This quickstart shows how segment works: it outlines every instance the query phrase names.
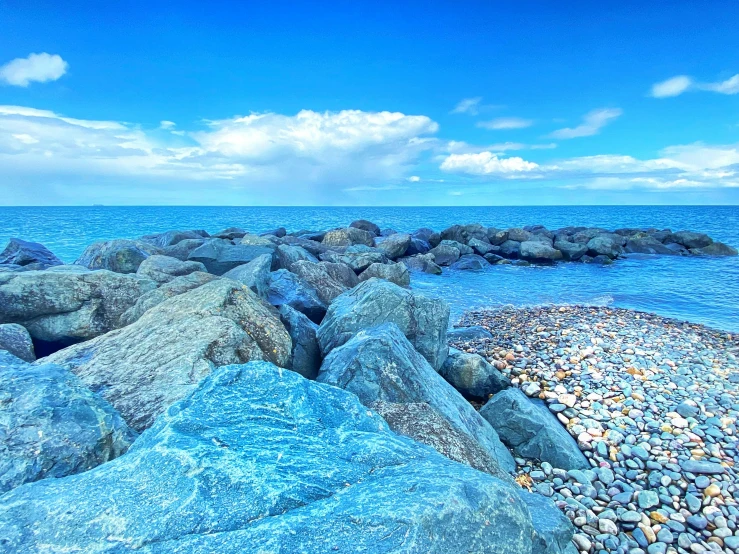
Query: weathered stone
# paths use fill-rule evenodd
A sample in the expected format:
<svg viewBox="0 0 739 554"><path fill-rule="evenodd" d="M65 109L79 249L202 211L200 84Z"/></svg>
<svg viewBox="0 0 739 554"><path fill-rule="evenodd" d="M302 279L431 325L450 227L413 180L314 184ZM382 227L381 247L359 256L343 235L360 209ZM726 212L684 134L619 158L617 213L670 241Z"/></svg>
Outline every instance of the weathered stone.
<svg viewBox="0 0 739 554"><path fill-rule="evenodd" d="M544 242L536 240L527 241L521 242L519 249L519 257L522 259L538 263L550 263L561 260L563 257L563 253L559 250Z"/></svg>
<svg viewBox="0 0 739 554"><path fill-rule="evenodd" d="M426 402L458 429L474 439L507 471L513 471L514 463L510 454L500 442L494 430L457 391L447 384L444 380L413 347L395 323L385 323L378 326L360 331L349 341L331 351L324 360L316 380L351 391L367 406L376 401L403 403ZM319 328L319 344L321 341L321 328Z"/></svg>
<svg viewBox="0 0 739 554"><path fill-rule="evenodd" d="M508 230L498 230L493 228L489 228L487 233L488 239L491 245L498 246L509 240Z"/></svg>
<svg viewBox="0 0 739 554"><path fill-rule="evenodd" d="M317 290L298 275L283 269L270 273L269 289L267 295L267 301L274 306L288 305L307 316L313 322L320 323L326 313L327 305L319 297Z"/></svg>
<svg viewBox="0 0 739 554"><path fill-rule="evenodd" d="M474 250L469 246L465 244L456 241L448 240L442 240L439 246L449 246L457 249L460 253L462 255L474 254Z"/></svg>
<svg viewBox="0 0 739 554"><path fill-rule="evenodd" d="M373 263L359 275L359 281L362 282L374 277L386 280L402 287L410 287L410 275L406 266L402 263L391 263L385 264Z"/></svg>
<svg viewBox="0 0 739 554"><path fill-rule="evenodd" d="M589 468L589 463L578 447L575 441L546 407L529 399L519 389L509 388L497 394L484 405L480 413L496 430L504 444L511 448L516 455L549 463L558 468L567 469Z"/></svg>
<svg viewBox="0 0 739 554"><path fill-rule="evenodd" d="M155 282L132 275L125 275L108 271L89 271L81 267L60 271L50 270L0 274L0 323L19 323L26 328L37 343L53 343L61 346L89 339L122 326L121 318L125 311L132 307L142 295L156 288ZM46 355L45 347L37 351L38 355Z"/></svg>
<svg viewBox="0 0 739 554"><path fill-rule="evenodd" d="M679 252L669 248L651 236L645 236L647 237L631 238L628 240L623 250L627 253L652 254L669 255L679 255Z"/></svg>
<svg viewBox="0 0 739 554"><path fill-rule="evenodd" d="M303 314L286 304L279 307L280 319L291 337L292 343L291 355L286 367L309 379L316 379L322 360L321 354L316 335L318 327Z"/></svg>
<svg viewBox="0 0 739 554"><path fill-rule="evenodd" d="M474 254L466 254L462 256L450 266L451 269L460 270L480 270L490 266L490 264L485 259L478 255Z"/></svg>
<svg viewBox="0 0 739 554"><path fill-rule="evenodd" d="M529 512L516 487L441 456L432 449L391 432L381 417L362 406L353 395L332 387L325 387L262 362L217 369L186 399L169 409L126 455L72 479L51 480L22 487L0 497L0 526L3 530L3 547L8 554L59 552L221 553L234 554L254 551L315 554L337 551L359 551L369 554L404 552L457 554L488 551L503 554L531 553L534 531Z"/></svg>
<svg viewBox="0 0 739 554"><path fill-rule="evenodd" d="M321 254L329 250L329 248L316 240L312 240L288 235L282 239L283 244L299 246L318 258Z"/></svg>
<svg viewBox="0 0 739 554"><path fill-rule="evenodd" d="M334 279L348 288L352 288L358 284L359 280L357 275L352 268L345 264L322 261L318 264L325 268L326 272Z"/></svg>
<svg viewBox="0 0 739 554"><path fill-rule="evenodd" d="M500 245L500 249L498 253L502 256L512 259L516 259L519 257L520 249L520 242L512 240L507 240Z"/></svg>
<svg viewBox="0 0 739 554"><path fill-rule="evenodd" d="M519 242L523 242L531 240L533 234L521 228L509 228L507 231L508 236L508 240Z"/></svg>
<svg viewBox="0 0 739 554"><path fill-rule="evenodd" d="M130 426L137 430L146 429L166 407L185 396L195 388L199 380L210 373L217 366L256 360L268 360L284 367L288 362L292 347L290 336L281 323L250 289L232 280L218 279L173 297L150 309L133 324L81 344L71 346L48 357L47 361L70 369L92 390L99 391L121 414Z"/></svg>
<svg viewBox="0 0 739 554"><path fill-rule="evenodd" d="M6 351L18 358L26 362L32 362L36 360L34 348L31 336L23 326L18 324L11 323L7 324L0 324L0 351Z"/></svg>
<svg viewBox="0 0 739 554"><path fill-rule="evenodd" d="M386 263L388 260L384 253L378 249L369 247L365 245L358 245L347 247L344 253L339 257L339 261L351 267L356 273L360 273L374 263Z"/></svg>
<svg viewBox="0 0 739 554"><path fill-rule="evenodd" d="M223 278L233 279L249 287L258 296L263 299L267 299L269 288L270 274L273 258L271 254L262 254L246 264L240 265L223 274Z"/></svg>
<svg viewBox="0 0 739 554"><path fill-rule="evenodd" d="M23 484L46 478L59 478L85 471L120 455L128 449L136 436L109 404L86 387L70 372L58 366L49 364L33 366L6 352L0 351L0 465L0 494ZM0 524L0 543L5 550L5 527Z"/></svg>
<svg viewBox="0 0 739 554"><path fill-rule="evenodd" d="M394 260L400 257L404 256L411 243L411 237L409 234L401 233L396 233L384 239L377 247L380 250L390 259Z"/></svg>
<svg viewBox="0 0 739 554"><path fill-rule="evenodd" d="M321 241L324 246L344 246L359 245L374 246L374 235L365 230L360 229L353 227L348 228L332 230L327 232Z"/></svg>
<svg viewBox="0 0 739 554"><path fill-rule="evenodd" d="M192 251L203 245L206 241L206 239L185 239L173 245L162 248L162 254L168 256L173 257L182 261L187 261L188 257Z"/></svg>
<svg viewBox="0 0 739 554"><path fill-rule="evenodd" d="M737 249L720 242L713 242L707 246L700 248L695 248L690 250L691 255L692 254L711 256L737 256L738 252Z"/></svg>
<svg viewBox="0 0 739 554"><path fill-rule="evenodd" d="M586 254L588 249L587 245L558 239L554 243L553 247L561 252L564 259L570 261L576 261Z"/></svg>
<svg viewBox="0 0 739 554"><path fill-rule="evenodd" d="M187 259L203 263L209 272L218 275L222 275L238 266L245 264L264 254L273 255L275 249L271 246L240 244L234 245L227 241L223 240L210 240L191 252Z"/></svg>
<svg viewBox="0 0 739 554"><path fill-rule="evenodd" d="M213 235L214 238L222 239L230 241L230 240L239 239L245 236L248 232L244 229L239 227L229 227Z"/></svg>
<svg viewBox="0 0 739 554"><path fill-rule="evenodd" d="M438 370L446 359L448 352L446 338L449 316L449 306L440 299L428 298L381 279L369 279L336 298L329 308L325 318L319 328L318 337L324 355L351 339L359 331L386 322L395 323L419 352Z"/></svg>
<svg viewBox="0 0 739 554"><path fill-rule="evenodd" d="M426 241L416 237L412 236L408 247L405 253L406 256L411 256L417 254L425 254L431 249L431 245Z"/></svg>
<svg viewBox="0 0 739 554"><path fill-rule="evenodd" d="M336 275L348 280L344 273L343 267L347 271L358 281L356 274L351 268L343 264L335 264L328 262L323 262L315 263L308 261L298 261L291 266L291 271L297 275L314 289L320 301L327 307L338 296L350 288L332 276Z"/></svg>
<svg viewBox="0 0 739 554"><path fill-rule="evenodd" d="M136 272L138 276L146 279L150 279L158 283L166 283L178 277L190 274L198 271L205 272L206 268L202 263L190 261L181 261L172 257L160 255L152 255L145 259L141 264Z"/></svg>
<svg viewBox="0 0 739 554"><path fill-rule="evenodd" d="M63 265L62 260L55 256L51 251L41 244L22 240L17 238L11 238L6 247L0 254L0 265L6 265L10 264L24 267L31 266L35 270L45 269L54 266Z"/></svg>
<svg viewBox="0 0 739 554"><path fill-rule="evenodd" d="M281 227L274 229L261 233L260 232L260 236L266 236L271 235L280 238L285 237L287 233L287 231L284 227Z"/></svg>
<svg viewBox="0 0 739 554"><path fill-rule="evenodd" d="M597 257L599 255L606 256L612 259L617 257L623 253L623 249L615 239L617 235L605 234L600 234L591 239L587 242L588 254L593 257Z"/></svg>
<svg viewBox="0 0 739 554"><path fill-rule="evenodd" d="M104 269L118 273L135 273L142 262L151 255L163 253L161 249L146 242L121 239L108 241L101 241L88 246L80 257L74 263L92 269Z"/></svg>
<svg viewBox="0 0 739 554"><path fill-rule="evenodd" d="M433 255L435 263L440 266L449 266L460 258L460 251L456 247L445 244L440 244L429 251L429 254Z"/></svg>
<svg viewBox="0 0 739 554"><path fill-rule="evenodd" d="M572 546L571 542L574 534L574 527L563 513L549 500L542 495L521 491L519 495L527 505L535 530L534 542L531 554L570 554Z"/></svg>
<svg viewBox="0 0 739 554"><path fill-rule="evenodd" d="M363 230L368 232L375 236L379 236L381 233L379 226L367 220L362 219L354 221L350 224L350 228L355 228Z"/></svg>
<svg viewBox="0 0 739 554"><path fill-rule="evenodd" d="M493 247L486 239L485 241L475 238L473 238L468 241L468 245L473 249L476 254L483 256L493 251Z"/></svg>
<svg viewBox="0 0 739 554"><path fill-rule="evenodd" d="M466 398L474 400L487 400L489 396L510 387L510 381L478 354L462 352L452 348L447 358L439 372L442 377Z"/></svg>
<svg viewBox="0 0 739 554"><path fill-rule="evenodd" d="M316 263L318 263L318 259L300 246L286 245L282 244L277 247L277 255L280 268L290 270L293 264L299 261L306 261Z"/></svg>
<svg viewBox="0 0 739 554"><path fill-rule="evenodd" d="M663 242L670 242L679 244L689 249L708 247L713 241L710 237L705 234L687 231L678 231L680 232L673 233L667 236Z"/></svg>
<svg viewBox="0 0 739 554"><path fill-rule="evenodd" d="M418 271L431 274L441 274L442 270L440 266L435 263L433 255L429 254L421 254L402 258L397 261L404 264L410 271Z"/></svg>
<svg viewBox="0 0 739 554"><path fill-rule="evenodd" d="M203 230L173 230L165 232L143 236L138 240L150 243L160 248L164 248L176 245L185 240L202 240L209 237L209 234Z"/></svg>

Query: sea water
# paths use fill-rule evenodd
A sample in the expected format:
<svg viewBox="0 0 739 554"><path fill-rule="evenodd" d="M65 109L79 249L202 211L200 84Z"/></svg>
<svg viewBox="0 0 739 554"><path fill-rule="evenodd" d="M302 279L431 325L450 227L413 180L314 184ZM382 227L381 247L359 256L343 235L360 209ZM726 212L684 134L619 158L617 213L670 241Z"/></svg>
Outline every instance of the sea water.
<svg viewBox="0 0 739 554"><path fill-rule="evenodd" d="M230 226L241 227L251 232L261 232L283 226L290 231L302 229L320 230L347 225L356 218L370 219L381 227L406 232L425 226L439 231L453 224L477 223L500 228L539 224L554 229L565 226L594 226L612 229L627 227L652 227L703 232L722 242L739 248L739 206L595 206L539 207L211 207L0 207L0 249L11 236L43 243L65 262L72 263L90 243L104 239L131 238L172 229L203 229L213 233ZM413 274L412 287L426 294L442 297L449 302L454 320L469 308L492 307L509 304L520 306L554 303L609 305L652 312L734 332L739 332L739 257L717 258L631 255L609 266L569 263L543 267L493 266L479 272L445 270L441 276Z"/></svg>

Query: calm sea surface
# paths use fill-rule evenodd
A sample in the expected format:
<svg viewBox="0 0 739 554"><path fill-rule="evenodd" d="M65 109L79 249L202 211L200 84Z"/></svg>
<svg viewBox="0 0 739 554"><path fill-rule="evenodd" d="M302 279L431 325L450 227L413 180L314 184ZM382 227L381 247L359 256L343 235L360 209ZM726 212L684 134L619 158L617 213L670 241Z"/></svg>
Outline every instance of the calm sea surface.
<svg viewBox="0 0 739 554"><path fill-rule="evenodd" d="M0 207L0 244L13 236L43 243L66 262L72 263L88 244L101 239L130 238L171 229L204 229L212 233L233 225L258 233L283 225L289 230L329 228L348 225L353 219L364 218L399 231L411 231L423 226L439 230L456 223L480 223L501 228L541 223L551 229L570 225L612 228L648 226L704 232L718 240L739 248L739 206L709 207L617 207L595 206L588 207L336 208L164 207ZM573 263L547 267L493 266L481 272L458 272L445 270L443 276L413 275L412 288L444 298L450 303L455 320L467 309L508 304L581 303L616 306L653 312L732 331L739 331L739 258L698 258L634 256L606 267Z"/></svg>

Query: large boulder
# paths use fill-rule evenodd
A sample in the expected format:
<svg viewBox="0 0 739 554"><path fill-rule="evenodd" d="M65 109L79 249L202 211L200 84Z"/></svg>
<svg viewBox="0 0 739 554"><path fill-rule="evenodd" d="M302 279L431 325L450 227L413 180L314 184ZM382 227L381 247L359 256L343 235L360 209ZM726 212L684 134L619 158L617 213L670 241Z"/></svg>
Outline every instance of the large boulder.
<svg viewBox="0 0 739 554"><path fill-rule="evenodd" d="M481 270L491 265L482 257L475 254L464 254L450 266L451 269L460 270Z"/></svg>
<svg viewBox="0 0 739 554"><path fill-rule="evenodd" d="M309 379L316 379L322 360L321 352L316 335L318 327L306 316L286 304L279 307L280 319L290 335L292 342L291 355L287 366L294 371Z"/></svg>
<svg viewBox="0 0 739 554"><path fill-rule="evenodd" d="M374 278L366 281L336 298L330 306L318 332L319 343L324 355L348 341L359 331L387 322L396 324L421 355L427 359L434 369L439 369L448 355L446 336L449 318L449 307L444 301L434 298L429 298L405 289L387 281Z"/></svg>
<svg viewBox="0 0 739 554"><path fill-rule="evenodd" d="M442 240L438 246L450 246L455 248L460 251L460 255L474 254L474 250L469 246L465 244L456 241L448 240Z"/></svg>
<svg viewBox="0 0 739 554"><path fill-rule="evenodd" d="M238 266L245 264L264 254L274 255L274 245L270 246L259 245L241 244L233 245L229 241L216 239L208 241L201 246L192 251L187 258L192 261L201 262L207 268L208 272L218 275L222 275Z"/></svg>
<svg viewBox="0 0 739 554"><path fill-rule="evenodd" d="M33 366L6 352L0 350L0 494L23 484L46 478L59 478L85 471L119 456L127 450L135 436L111 405L87 388L72 373L56 365L48 364ZM4 552L7 545L0 539Z"/></svg>
<svg viewBox="0 0 739 554"><path fill-rule="evenodd" d="M359 281L362 282L374 277L386 280L402 287L410 287L410 275L407 267L402 263L391 263L385 264L373 263L359 275Z"/></svg>
<svg viewBox="0 0 739 554"><path fill-rule="evenodd" d="M223 274L222 278L227 278L235 280L247 286L256 294L261 298L267 299L269 288L270 274L273 258L271 254L262 254L251 261L245 264L240 265Z"/></svg>
<svg viewBox="0 0 739 554"><path fill-rule="evenodd" d="M374 263L386 263L388 260L385 254L379 249L360 244L360 245L351 246L347 247L343 254L339 256L338 261L347 265L353 269L358 274L366 269Z"/></svg>
<svg viewBox="0 0 739 554"><path fill-rule="evenodd" d="M588 249L587 245L562 239L559 239L554 242L554 248L560 251L564 260L573 261L577 261L585 255L587 254Z"/></svg>
<svg viewBox="0 0 739 554"><path fill-rule="evenodd" d="M700 248L695 248L690 250L690 253L695 255L718 256L737 256L738 252L737 249L720 242L713 242L707 246Z"/></svg>
<svg viewBox="0 0 739 554"><path fill-rule="evenodd" d="M406 250L405 255L410 256L417 254L425 254L431 249L431 245L426 241L418 237L412 236L409 244Z"/></svg>
<svg viewBox="0 0 739 554"><path fill-rule="evenodd" d="M478 442L499 464L503 470L512 471L515 466L512 456L501 443L494 430L459 393L446 383L443 379L413 347L395 323L386 323L359 332L351 340L331 351L324 359L317 380L321 382L342 388L356 394L360 401L368 406L377 401L400 403L427 403L459 430Z"/></svg>
<svg viewBox="0 0 739 554"><path fill-rule="evenodd" d="M642 237L629 238L624 248L625 253L629 253L671 255L678 255L680 253L664 245L664 244L653 237L649 235Z"/></svg>
<svg viewBox="0 0 739 554"><path fill-rule="evenodd" d="M519 257L520 251L521 242L509 239L500 244L498 254L506 258L512 259L516 259Z"/></svg>
<svg viewBox="0 0 739 554"><path fill-rule="evenodd" d="M151 255L164 253L161 249L147 242L122 239L97 242L87 247L81 256L75 261L75 265L80 265L89 269L104 269L118 273L135 273L142 262Z"/></svg>
<svg viewBox="0 0 739 554"><path fill-rule="evenodd" d="M277 255L279 262L280 268L291 270L293 264L299 261L306 261L315 263L319 262L317 258L309 252L300 246L288 245L281 244L277 248Z"/></svg>
<svg viewBox="0 0 739 554"><path fill-rule="evenodd" d="M448 357L439 372L442 377L466 398L473 400L486 400L492 395L510 387L510 381L482 357L478 354L463 352L455 349L451 349Z"/></svg>
<svg viewBox="0 0 739 554"><path fill-rule="evenodd" d="M385 238L382 242L378 244L377 248L383 252L388 258L393 260L405 255L411 243L411 237L409 234L401 233L396 233Z"/></svg>
<svg viewBox="0 0 739 554"><path fill-rule="evenodd" d="M201 240L210 236L205 230L171 230L161 233L153 234L140 237L139 240L150 243L160 248L164 248L175 245L185 240Z"/></svg>
<svg viewBox="0 0 739 554"><path fill-rule="evenodd" d="M589 464L575 441L543 403L530 400L519 389L509 388L497 394L484 405L480 413L495 429L503 442L518 456L550 463L552 466L567 470L589 468Z"/></svg>
<svg viewBox="0 0 739 554"><path fill-rule="evenodd" d="M11 323L7 324L0 324L0 351L6 351L18 358L26 362L34 362L36 358L34 347L31 336L23 326L18 324Z"/></svg>
<svg viewBox="0 0 739 554"><path fill-rule="evenodd" d="M351 267L346 264L324 261L322 261L318 264L323 267L332 278L348 288L352 288L358 284L359 280L357 275Z"/></svg>
<svg viewBox="0 0 739 554"><path fill-rule="evenodd" d="M349 288L346 284L335 277L344 278L343 273L347 272L352 275L355 281L358 282L357 276L351 268L343 264L338 264L327 262L314 263L309 261L298 261L291 266L291 271L297 275L314 289L319 299L327 306L337 297Z"/></svg>
<svg viewBox="0 0 739 554"><path fill-rule="evenodd" d="M571 541L575 530L572 524L565 514L548 499L542 495L529 492L521 491L519 495L527 505L535 530L532 554L577 554L578 550Z"/></svg>
<svg viewBox="0 0 739 554"><path fill-rule="evenodd" d="M223 239L229 241L242 238L248 233L245 229L238 227L229 227L213 235L213 237L219 239Z"/></svg>
<svg viewBox="0 0 739 554"><path fill-rule="evenodd" d="M190 274L197 271L206 272L206 268L202 263L190 261L181 261L176 258L162 255L152 255L145 259L141 264L136 272L139 277L150 279L158 283L166 283L178 277Z"/></svg>
<svg viewBox="0 0 739 554"><path fill-rule="evenodd" d="M620 236L613 234L600 234L587 241L588 255L594 257L602 255L612 259L616 258L623 253L623 249L617 238L615 238Z"/></svg>
<svg viewBox="0 0 739 554"><path fill-rule="evenodd" d="M166 407L190 393L201 379L218 366L255 360L267 360L284 367L288 362L292 346L290 337L280 321L249 288L232 280L218 279L173 297L150 309L133 324L81 344L71 346L48 357L47 361L61 365L73 371L91 389L98 391L119 411L130 426L137 430L146 429Z"/></svg>
<svg viewBox="0 0 739 554"><path fill-rule="evenodd" d="M6 247L0 254L0 265L13 265L31 268L35 270L45 269L49 267L61 265L63 264L62 260L55 256L51 251L41 244L22 240L17 238L11 238Z"/></svg>
<svg viewBox="0 0 739 554"><path fill-rule="evenodd" d="M668 235L663 242L668 243L677 243L689 249L706 247L713 243L713 241L709 236L705 234L687 231L680 231Z"/></svg>
<svg viewBox="0 0 739 554"><path fill-rule="evenodd" d="M288 235L281 239L283 244L297 246L299 246L318 258L321 254L331 249L316 240L312 240L300 237L292 236Z"/></svg>
<svg viewBox="0 0 739 554"><path fill-rule="evenodd" d="M458 248L447 243L442 243L430 250L429 253L434 256L434 262L439 266L449 266L458 260L461 254Z"/></svg>
<svg viewBox="0 0 739 554"><path fill-rule="evenodd" d="M472 248L477 255L483 256L489 253L494 252L494 248L486 239L484 240L476 238L472 238L467 242L468 246Z"/></svg>
<svg viewBox="0 0 739 554"><path fill-rule="evenodd" d="M272 252L276 251L278 244L272 240L268 237L252 234L246 234L238 240L237 244L249 246L260 247L271 250Z"/></svg>
<svg viewBox="0 0 739 554"><path fill-rule="evenodd" d="M0 274L0 323L18 323L24 326L39 345L48 343L49 348L54 349L56 344L61 346L89 339L108 332L121 326L121 317L144 294L156 288L155 282L132 275L125 275L108 271L89 271L83 268L60 271L50 270ZM45 354L44 346L37 354Z"/></svg>
<svg viewBox="0 0 739 554"><path fill-rule="evenodd" d="M510 475L501 469L497 460L476 441L453 425L449 421L426 402L405 403L377 401L370 404L370 408L382 416L394 432L409 437L418 442L430 446L449 459L462 463L507 481L512 481Z"/></svg>
<svg viewBox="0 0 739 554"><path fill-rule="evenodd" d="M523 242L528 241L532 239L533 235L532 233L521 228L510 228L507 230L508 240L519 242Z"/></svg>
<svg viewBox="0 0 739 554"><path fill-rule="evenodd" d="M187 292L212 281L218 279L218 277L208 273L202 272L195 272L190 274L178 277L144 294L137 299L134 305L127 309L121 317L118 327L122 327L135 322L147 311L168 299Z"/></svg>
<svg viewBox="0 0 739 554"><path fill-rule="evenodd" d="M326 313L327 304L320 299L316 289L297 275L284 269L281 269L270 274L269 288L267 294L267 301L274 306L288 305L307 316L313 322L320 323Z"/></svg>
<svg viewBox="0 0 739 554"><path fill-rule="evenodd" d="M519 250L519 257L530 262L543 263L552 263L563 259L563 255L561 251L544 242L537 240L522 241Z"/></svg>
<svg viewBox="0 0 739 554"><path fill-rule="evenodd" d="M379 236L381 233L379 226L367 220L362 219L351 222L350 227L353 228L360 229L368 232L375 236Z"/></svg>
<svg viewBox="0 0 739 554"><path fill-rule="evenodd" d="M152 429L142 435L126 455L76 477L27 485L0 497L0 527L3 531L3 549L9 554L52 552L121 553L202 553L241 554L247 552L322 554L329 552L467 554L474 551L500 554L531 554L536 533L519 488L441 456L431 448L392 433L381 417L361 405L354 396L334 387L326 387L265 363L220 368L203 381L195 392L162 415Z"/></svg>
<svg viewBox="0 0 739 554"><path fill-rule="evenodd" d="M173 257L182 261L187 261L190 253L201 246L206 242L206 238L200 239L186 239L170 246L162 248L162 254L168 256Z"/></svg>
<svg viewBox="0 0 739 554"><path fill-rule="evenodd" d="M420 254L401 258L397 261L404 264L410 271L416 271L425 273L438 275L442 273L441 267L435 263L435 259L433 255L429 254Z"/></svg>
<svg viewBox="0 0 739 554"><path fill-rule="evenodd" d="M323 246L349 246L361 244L361 245L374 246L374 235L366 230L360 229L353 227L332 230L325 233L322 242Z"/></svg>

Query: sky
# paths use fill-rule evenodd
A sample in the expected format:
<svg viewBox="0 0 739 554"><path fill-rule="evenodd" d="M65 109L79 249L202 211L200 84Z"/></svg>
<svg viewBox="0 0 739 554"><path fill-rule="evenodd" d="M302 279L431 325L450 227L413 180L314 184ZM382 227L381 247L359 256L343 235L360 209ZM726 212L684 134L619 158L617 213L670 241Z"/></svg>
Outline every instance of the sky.
<svg viewBox="0 0 739 554"><path fill-rule="evenodd" d="M206 2L53 2L6 0L0 3L0 205L442 205L701 204L739 204L739 2L732 0L693 1L427 2Z"/></svg>

